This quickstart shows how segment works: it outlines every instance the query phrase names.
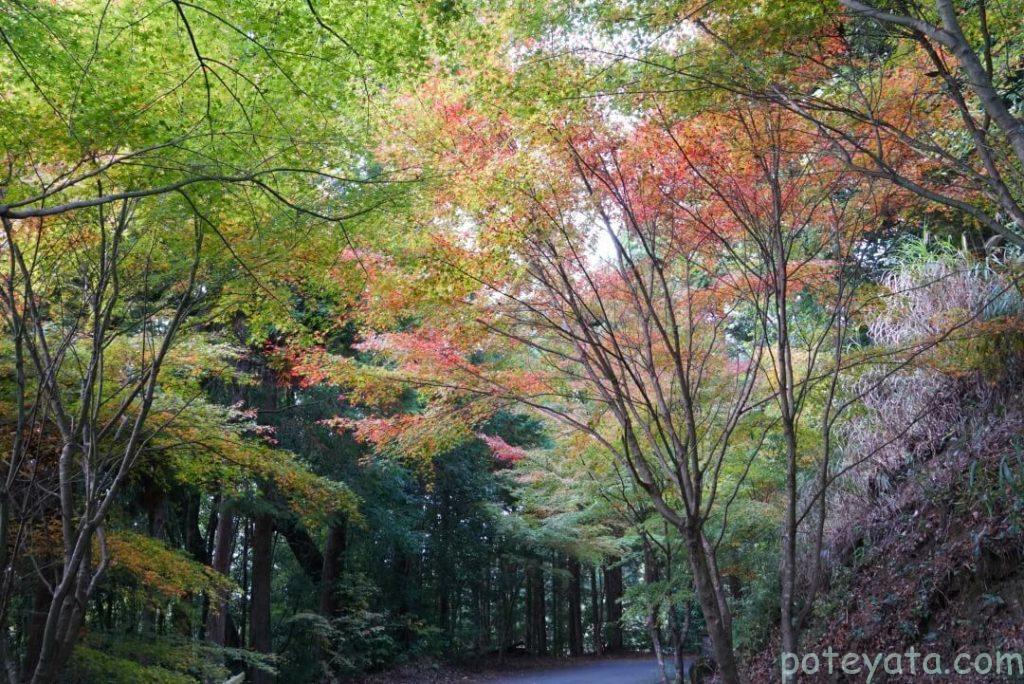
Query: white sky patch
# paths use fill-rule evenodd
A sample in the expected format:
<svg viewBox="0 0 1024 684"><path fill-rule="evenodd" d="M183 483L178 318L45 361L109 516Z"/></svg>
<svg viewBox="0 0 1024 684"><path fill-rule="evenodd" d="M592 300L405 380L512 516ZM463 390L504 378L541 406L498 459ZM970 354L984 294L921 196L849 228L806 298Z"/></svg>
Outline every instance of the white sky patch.
<svg viewBox="0 0 1024 684"><path fill-rule="evenodd" d="M556 54L574 54L590 66L607 67L619 61L637 59L639 55L648 54L653 51L662 51L668 54L677 54L684 44L696 38L700 33L696 23L683 19L656 32L649 31L630 22L623 22L613 30L601 30L578 17L571 25L554 29L533 45L513 45L508 54L512 66L516 68L526 65L535 55L546 57ZM580 16L586 13L586 3L581 3Z"/></svg>
<svg viewBox="0 0 1024 684"><path fill-rule="evenodd" d="M579 234L585 236L586 242L582 247L583 254L587 263L588 268L597 268L617 263L618 248L615 239L606 226L599 222L597 218L582 210L573 210L568 216L570 222L579 229ZM621 241L623 235L622 227L613 224L612 228ZM612 221L616 221L615 216L610 216ZM577 244L577 249L581 248Z"/></svg>
<svg viewBox="0 0 1024 684"><path fill-rule="evenodd" d="M617 250L614 240L607 230L602 230L598 235L593 248L593 254L598 262L609 262L615 259Z"/></svg>

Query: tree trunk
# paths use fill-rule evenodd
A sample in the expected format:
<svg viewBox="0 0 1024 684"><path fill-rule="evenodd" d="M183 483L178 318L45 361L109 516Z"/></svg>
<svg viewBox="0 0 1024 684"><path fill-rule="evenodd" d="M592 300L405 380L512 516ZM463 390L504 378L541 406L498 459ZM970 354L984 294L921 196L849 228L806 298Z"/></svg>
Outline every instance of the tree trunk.
<svg viewBox="0 0 1024 684"><path fill-rule="evenodd" d="M199 494L186 490L182 504L185 510L184 535L184 546L197 561L204 563L209 562L199 525L200 507L201 498Z"/></svg>
<svg viewBox="0 0 1024 684"><path fill-rule="evenodd" d="M569 652L572 657L580 657L583 653L583 634L581 600L581 570L579 561L574 558L568 558L568 568L570 577L568 587L568 592Z"/></svg>
<svg viewBox="0 0 1024 684"><path fill-rule="evenodd" d="M786 505L780 563L780 629L781 651L784 654L797 652L799 638L795 616L796 558L797 528L798 524L797 513L798 494L797 487L797 458L795 426L792 420L784 415L783 424L787 452ZM788 675L783 677L784 684L794 680Z"/></svg>
<svg viewBox="0 0 1024 684"><path fill-rule="evenodd" d="M669 612L669 624L674 652L675 675L674 684L683 684L686 669L685 652L686 640L688 636L690 623L690 604L688 600L684 607L684 615L681 622L679 618L677 606L672 606Z"/></svg>
<svg viewBox="0 0 1024 684"><path fill-rule="evenodd" d="M274 523L270 514L261 514L255 518L252 537L251 607L250 624L250 648L259 653L268 654L272 653L271 626L271 590ZM273 678L271 674L261 669L250 668L250 681L254 684L271 684Z"/></svg>
<svg viewBox="0 0 1024 684"><path fill-rule="evenodd" d="M796 654L798 638L795 614L796 534L795 529L795 507L787 511L780 563L780 578L781 582L780 597L780 637L782 654ZM791 676L783 676L783 683L793 681Z"/></svg>
<svg viewBox="0 0 1024 684"><path fill-rule="evenodd" d="M479 599L479 630L480 636L477 649L478 653L482 653L490 647L491 641L492 622L491 615L492 581L492 569L489 561L484 567L482 582Z"/></svg>
<svg viewBox="0 0 1024 684"><path fill-rule="evenodd" d="M524 633L524 643L526 651L531 654L536 654L536 637L534 632L535 624L532 615L534 600L533 595L535 591L534 584L534 577L532 572L532 568L528 563L525 574L524 601L523 607Z"/></svg>
<svg viewBox="0 0 1024 684"><path fill-rule="evenodd" d="M230 574L235 528L234 515L228 510L224 509L219 512L212 556L212 566L214 570L226 576ZM228 597L225 592L215 597L211 597L209 613L207 617L206 631L207 639L213 643L222 646L226 645L227 625Z"/></svg>
<svg viewBox="0 0 1024 684"><path fill-rule="evenodd" d="M333 617L337 616L341 607L338 598L338 586L344 567L344 556L347 546L347 522L343 519L339 519L329 526L323 554L321 581L321 588L319 612L326 617Z"/></svg>
<svg viewBox="0 0 1024 684"><path fill-rule="evenodd" d="M515 619L515 606L518 596L518 583L516 567L512 561L506 560L497 562L499 574L498 579L499 583L498 592L500 599L500 604L498 618L498 630L499 662L503 662L505 654L512 649L514 641Z"/></svg>
<svg viewBox="0 0 1024 684"><path fill-rule="evenodd" d="M165 492L153 481L147 479L143 487L141 498L147 513L148 523L148 535L156 539L166 540L167 510L167 501ZM145 634L154 634L158 633L159 611L148 603L144 605L142 619L142 629Z"/></svg>
<svg viewBox="0 0 1024 684"><path fill-rule="evenodd" d="M552 641L552 654L557 657L561 657L565 649L564 621L562 617L564 605L564 582L562 574L555 571L562 568L562 564L557 553L554 553L552 561L551 586L552 584L551 603Z"/></svg>
<svg viewBox="0 0 1024 684"><path fill-rule="evenodd" d="M482 582L478 581L474 581L472 585L470 598L472 609L473 641L473 651L478 654L483 653L485 639L484 624L486 617L485 603L483 593Z"/></svg>
<svg viewBox="0 0 1024 684"><path fill-rule="evenodd" d="M33 593L32 606L26 629L26 649L24 661L24 670L29 673L37 661L39 655L43 633L52 597L47 585L48 581L52 586L57 580L57 573L44 567L43 571L47 576L45 581L37 576Z"/></svg>
<svg viewBox="0 0 1024 684"><path fill-rule="evenodd" d="M439 623L440 629L450 636L452 631L451 616L451 608L449 591L446 582L442 580L439 590L438 603Z"/></svg>
<svg viewBox="0 0 1024 684"><path fill-rule="evenodd" d="M284 537L296 560L307 576L315 584L320 585L322 582L324 559L318 548L316 543L305 528L296 520L279 516L277 522L278 532Z"/></svg>
<svg viewBox="0 0 1024 684"><path fill-rule="evenodd" d="M683 531L686 540L691 568L698 600L706 625L717 667L724 684L742 684L732 642L731 630L728 626L731 622L728 606L720 600L723 593L720 580L715 574L713 560L708 558L708 550L705 546L702 531L691 527L685 527Z"/></svg>
<svg viewBox="0 0 1024 684"><path fill-rule="evenodd" d="M668 684L668 679L665 661L661 641L660 628L656 616L656 612L652 611L648 617L648 627L653 649L655 653L662 684Z"/></svg>
<svg viewBox="0 0 1024 684"><path fill-rule="evenodd" d="M547 654L547 643L544 574L541 560L533 559L528 562L527 575L527 593L528 597L526 614L529 624L527 633L530 638L528 648L533 655L543 656Z"/></svg>
<svg viewBox="0 0 1024 684"><path fill-rule="evenodd" d="M607 624L607 651L614 653L621 652L624 647L622 621L623 570L617 559L613 559L612 563L604 567L606 620Z"/></svg>
<svg viewBox="0 0 1024 684"><path fill-rule="evenodd" d="M668 680L661 639L660 610L662 605L657 601L652 601L647 618L647 625L663 684L668 684ZM657 583L660 578L657 560L650 541L646 534L642 534L644 557L644 580L646 585L650 586Z"/></svg>
<svg viewBox="0 0 1024 684"><path fill-rule="evenodd" d="M250 548L253 541L253 524L251 520L246 520L243 525L242 544L240 557L241 581L241 603L240 607L241 623L239 630L239 643L244 644L248 643L247 630L250 621L251 599Z"/></svg>
<svg viewBox="0 0 1024 684"><path fill-rule="evenodd" d="M602 620L601 603L601 599L598 586L598 570L597 566L592 566L590 582L592 623L593 627L593 653L601 656L604 652L604 638Z"/></svg>

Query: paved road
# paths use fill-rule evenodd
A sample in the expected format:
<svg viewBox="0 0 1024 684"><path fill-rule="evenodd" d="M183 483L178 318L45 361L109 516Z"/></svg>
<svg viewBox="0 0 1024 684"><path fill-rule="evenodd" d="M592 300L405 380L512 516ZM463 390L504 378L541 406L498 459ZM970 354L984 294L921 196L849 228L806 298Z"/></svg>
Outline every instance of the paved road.
<svg viewBox="0 0 1024 684"><path fill-rule="evenodd" d="M570 665L506 676L496 679L488 680L488 684L658 684L660 680L656 659L636 659L606 660L576 665Z"/></svg>

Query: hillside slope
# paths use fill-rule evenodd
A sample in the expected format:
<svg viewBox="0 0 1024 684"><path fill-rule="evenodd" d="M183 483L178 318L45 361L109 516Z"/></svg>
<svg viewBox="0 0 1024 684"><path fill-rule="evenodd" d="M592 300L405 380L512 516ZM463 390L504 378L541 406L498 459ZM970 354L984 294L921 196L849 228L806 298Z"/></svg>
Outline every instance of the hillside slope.
<svg viewBox="0 0 1024 684"><path fill-rule="evenodd" d="M865 479L864 500L847 509L828 550L832 567L831 585L821 599L803 637L801 653L824 653L830 646L836 653L906 653L911 646L919 652L941 654L943 666L951 665L958 653L1024 652L1024 468L1024 399L1019 369L1007 369L1000 383L959 379L952 384L949 397L956 405L958 417L946 432L923 439L908 433L901 446L903 463L872 471ZM760 654L751 665L751 681L765 682L778 680L778 658L773 648ZM927 681L985 682L1022 681L1024 677L1000 678L994 674L931 678ZM921 676L878 673L872 681L921 682ZM864 681L866 676L820 675L799 681Z"/></svg>

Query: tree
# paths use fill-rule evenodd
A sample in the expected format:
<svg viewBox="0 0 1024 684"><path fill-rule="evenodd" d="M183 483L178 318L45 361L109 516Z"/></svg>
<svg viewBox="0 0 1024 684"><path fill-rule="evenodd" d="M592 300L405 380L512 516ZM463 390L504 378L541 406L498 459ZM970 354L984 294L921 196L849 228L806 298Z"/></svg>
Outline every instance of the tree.
<svg viewBox="0 0 1024 684"><path fill-rule="evenodd" d="M0 196L6 270L0 292L14 381L15 433L4 467L0 497L0 535L21 539L1 560L8 596L21 569L25 527L56 523L60 546L45 623L16 676L32 682L56 681L75 647L88 604L109 568L109 521L148 446L165 434L194 398L174 407L165 366L184 336L217 316L214 301L232 311L231 296L251 287L276 299L262 281L276 269L239 244L242 236L254 247L286 226L338 225L381 201L359 197L358 187L371 189L381 180L355 162L343 161L325 171L324 156L347 160L359 136L340 110L361 101L363 89L330 75L361 69L366 84L368 60L397 65L419 45L418 28L381 4L380 33L349 41L336 13L310 3L274 9L228 3L201 7L184 2L115 4L93 1L70 6L31 1L0 12L0 70L8 84L0 140L5 160ZM39 513L31 498L51 481L56 493ZM11 649L3 648L9 671L18 672ZM332 63L333 69L306 68Z"/></svg>
<svg viewBox="0 0 1024 684"><path fill-rule="evenodd" d="M927 59L932 71L927 74L941 78L943 87L935 97L949 111L948 130L966 133L970 142L968 159L948 152L940 137L923 131L904 137L904 143L920 153L940 157L941 167L963 177L989 199L995 211L980 209L947 192L937 192L892 169L879 152L863 155L873 161L878 173L932 201L954 207L975 218L988 229L1019 246L1024 244L1024 208L1019 197L1024 167L1024 123L1013 113L1014 103L1003 92L1013 92L1014 67L997 69L993 51L1000 38L1013 35L1014 27L1004 23L997 8L995 24L989 20L994 10L987 1L959 7L951 0L938 0L930 10L924 3L911 3L894 12L857 0L840 0L853 15L896 28L895 38L909 42ZM874 130L885 131L886 136L906 130L888 119L869 113L864 119Z"/></svg>
<svg viewBox="0 0 1024 684"><path fill-rule="evenodd" d="M935 483L930 470L959 435L1001 456L1010 431L988 427L1020 416L996 407L1020 390L1000 366L1019 362L1022 156L1019 4L1006 0L915 2L548 2L522 6L426 0L137 2L19 0L0 10L0 148L0 586L0 657L10 682L95 681L336 681L423 656L580 655L652 647L663 670L698 643L725 683L763 676L777 650L796 652L834 600L819 601L861 518L884 524L870 508L913 482ZM973 511L978 487L992 489L964 533L1015 535L1012 462L978 461L956 506ZM933 532L937 499L915 521Z"/></svg>
<svg viewBox="0 0 1024 684"><path fill-rule="evenodd" d="M460 217L453 236L441 235L426 253L465 290L474 319L460 313L421 331L380 335L366 344L396 358L412 383L435 394L448 407L454 390L483 400L519 402L596 439L644 489L658 513L686 536L693 576L720 664L731 677L730 608L715 557L725 528L715 540L704 531L708 520L720 515L723 522L770 430L781 424L787 457L781 603L785 647L795 649L801 613L806 616L814 596L797 608L796 537L809 512L801 508L798 483L810 453L818 448L819 484L826 487L837 377L843 367L859 242L902 195L853 175L817 126L785 108L738 97L694 116L670 117L655 99L648 104L651 115L617 136L606 129L600 115L562 112L545 131L501 116L487 117L439 88L434 101L411 113L418 135L439 147L425 146L425 160L450 172L434 209ZM458 351L463 343L480 347L525 349L518 376ZM718 490L735 454L749 448L731 492ZM814 435L800 433L812 397L820 431ZM759 425L759 414L773 404L778 417ZM459 240L470 222L472 243ZM513 268L495 268L500 259L511 260Z"/></svg>
<svg viewBox="0 0 1024 684"><path fill-rule="evenodd" d="M647 37L638 50L616 56L638 66L649 89L672 94L680 81L699 84L691 89L710 99L729 92L777 103L816 126L852 171L888 182L950 214L967 218L984 233L1020 247L1024 215L1020 203L1024 146L1017 106L1020 101L1019 67L1007 46L1020 40L1019 22L1014 21L1015 2L913 2L897 4L841 0L837 3L788 3L762 11L746 3L716 3L713 9L694 3L678 3L684 12L666 21L663 14L643 26ZM680 23L689 23L700 35L672 56L658 48L656 36L680 29Z"/></svg>
<svg viewBox="0 0 1024 684"><path fill-rule="evenodd" d="M873 228L874 210L893 200L848 173L814 129L782 109L740 106L712 123L712 131L740 130L728 153L695 155L681 142L695 136L688 129L668 130L682 163L698 181L674 201L683 213L728 252L728 267L741 283L737 288L755 329L746 334L759 336L766 344L764 370L772 390L769 398L776 405L786 453L785 507L781 559L781 635L784 652L797 652L799 621L797 614L797 542L802 515L798 482L806 445L801 444L800 421L810 418L809 396L823 388L820 485L825 486L830 460L831 413L846 345L845 330L856 292L849 271L858 264L853 253L861 238ZM820 559L814 559L811 586L817 585ZM714 147L730 149L723 136L710 139ZM820 527L811 542L820 549ZM813 605L814 588L803 609ZM802 316L795 313L804 299Z"/></svg>

